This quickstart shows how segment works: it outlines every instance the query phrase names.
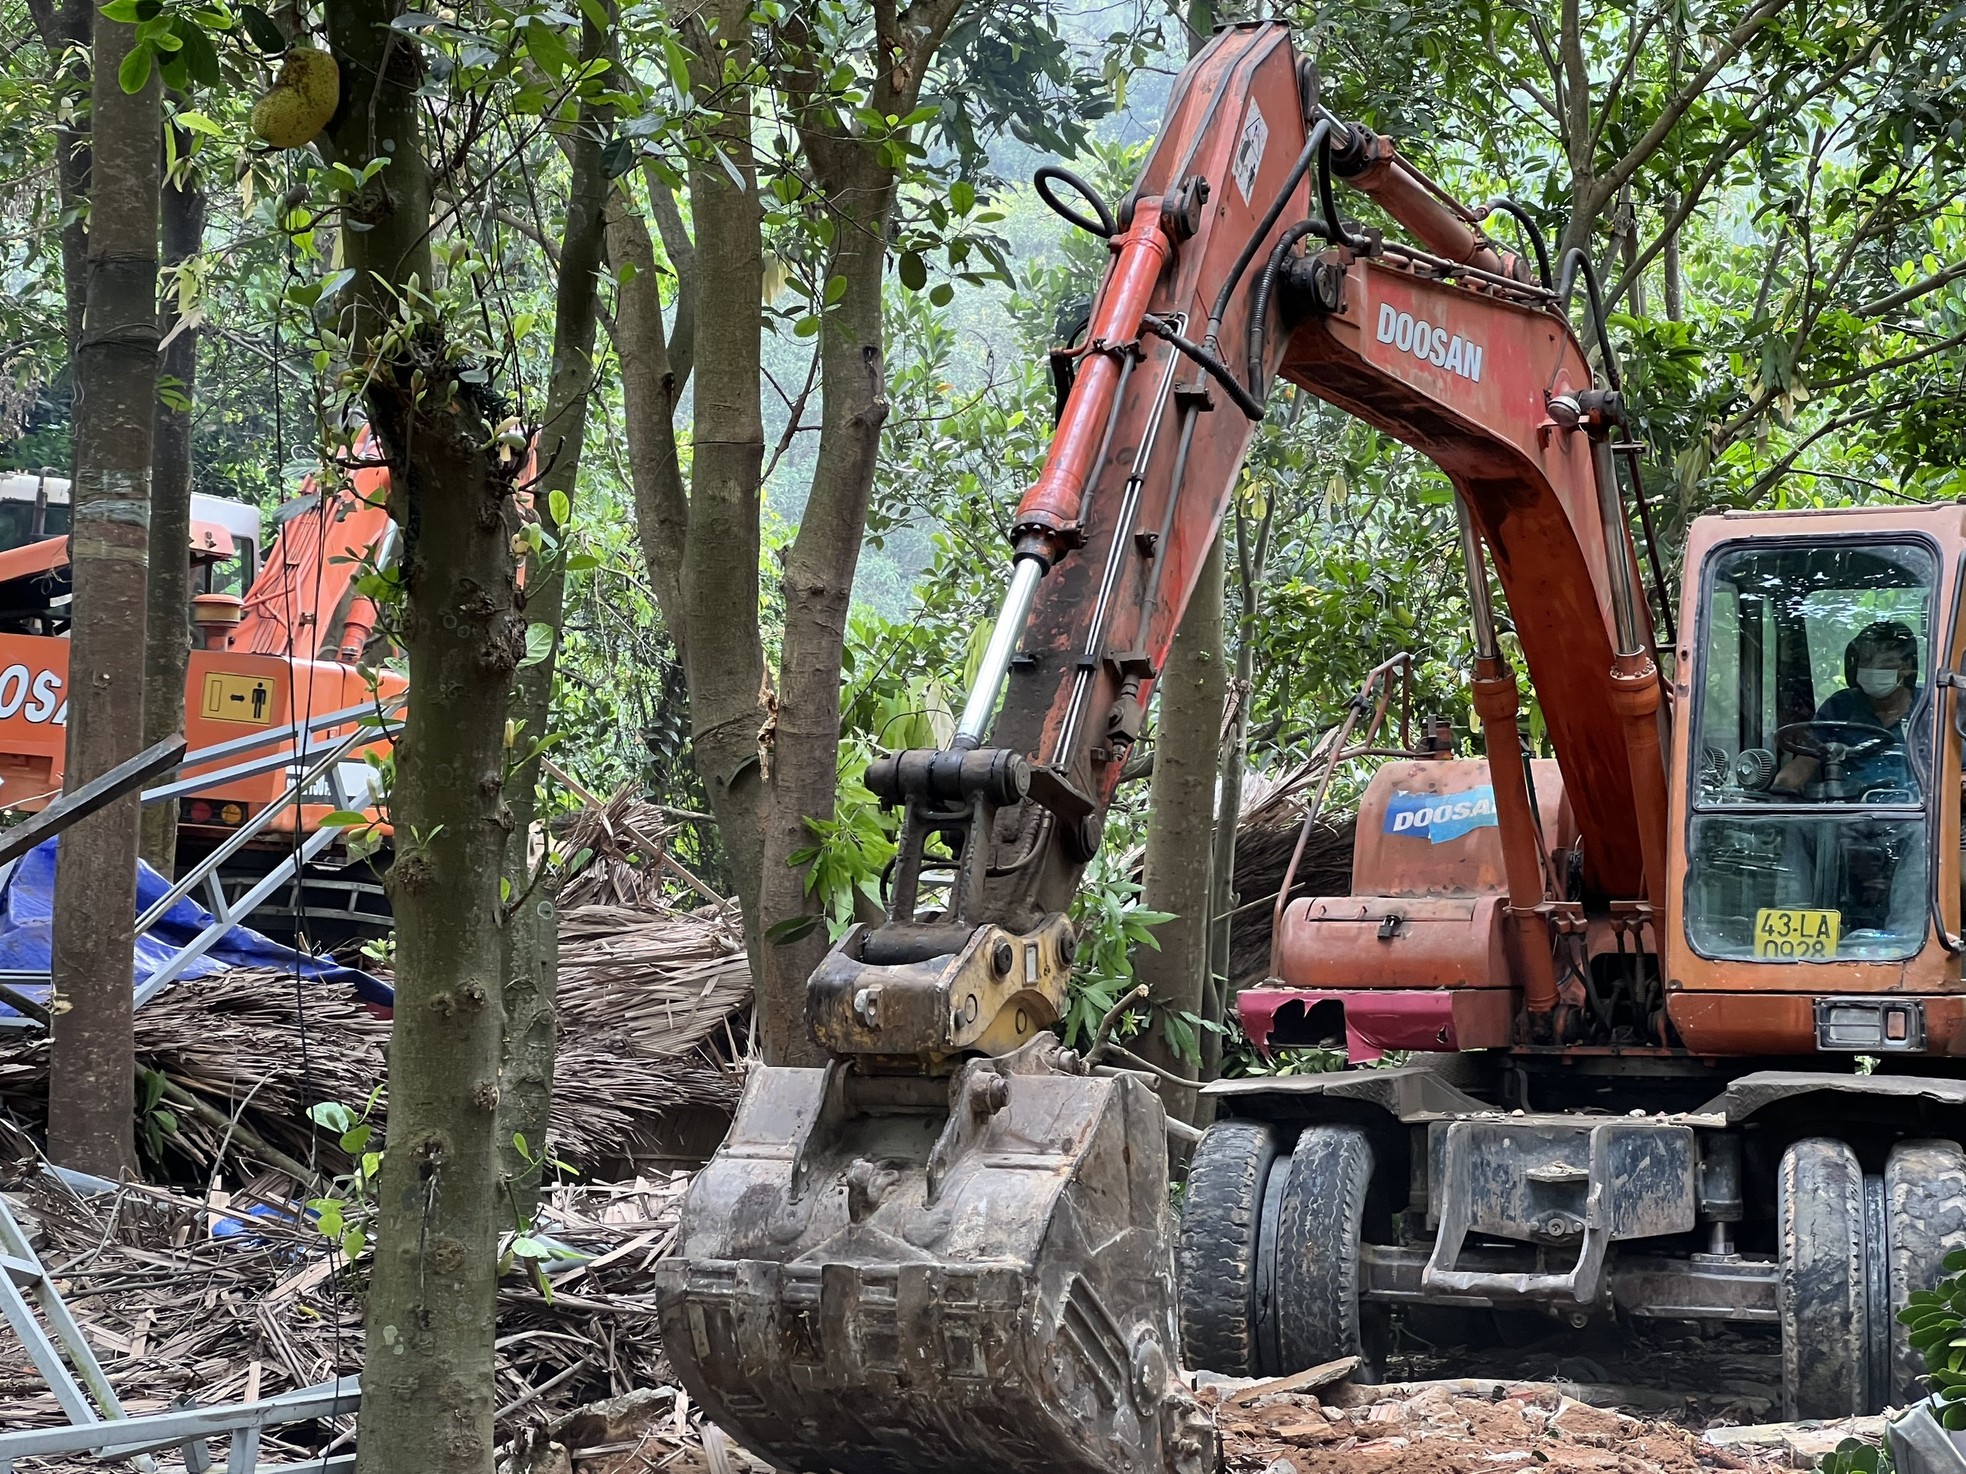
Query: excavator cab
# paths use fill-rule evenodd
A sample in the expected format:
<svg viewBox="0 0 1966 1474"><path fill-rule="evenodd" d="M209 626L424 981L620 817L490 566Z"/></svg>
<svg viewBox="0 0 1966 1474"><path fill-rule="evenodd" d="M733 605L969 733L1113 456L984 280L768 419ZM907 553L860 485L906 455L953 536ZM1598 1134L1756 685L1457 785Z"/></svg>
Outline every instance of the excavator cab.
<svg viewBox="0 0 1966 1474"><path fill-rule="evenodd" d="M1966 524L1955 507L1905 507L1738 514L1699 519L1690 531L1686 570L1688 621L1678 690L1674 865L1681 910L1665 946L1677 1042L1693 1052L1906 1055L1935 1062L1966 1046L1960 1027L1960 777L1958 581Z"/></svg>

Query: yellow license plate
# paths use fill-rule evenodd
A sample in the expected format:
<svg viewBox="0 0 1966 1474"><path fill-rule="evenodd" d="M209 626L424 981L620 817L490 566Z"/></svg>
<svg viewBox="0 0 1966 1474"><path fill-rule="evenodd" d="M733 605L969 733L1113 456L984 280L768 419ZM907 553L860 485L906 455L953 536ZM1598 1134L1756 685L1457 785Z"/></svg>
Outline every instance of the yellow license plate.
<svg viewBox="0 0 1966 1474"><path fill-rule="evenodd" d="M1762 908L1755 913L1755 955L1761 960L1796 960L1827 959L1835 956L1840 928L1840 913L1832 910Z"/></svg>

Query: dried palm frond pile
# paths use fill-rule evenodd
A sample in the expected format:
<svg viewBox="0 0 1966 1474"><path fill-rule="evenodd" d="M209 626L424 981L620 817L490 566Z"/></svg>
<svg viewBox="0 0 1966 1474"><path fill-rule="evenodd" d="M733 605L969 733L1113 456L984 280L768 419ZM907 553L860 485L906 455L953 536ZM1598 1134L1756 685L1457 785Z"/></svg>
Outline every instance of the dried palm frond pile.
<svg viewBox="0 0 1966 1474"><path fill-rule="evenodd" d="M706 888L691 880L667 851L677 826L668 812L624 789L607 802L591 802L568 818L555 839L560 853L580 861L559 892L558 903L564 909L593 905L642 909L660 909L666 893L675 891L679 883L701 890Z"/></svg>
<svg viewBox="0 0 1966 1474"><path fill-rule="evenodd" d="M1262 981L1268 972L1273 925L1273 901L1282 884L1316 786L1316 773L1306 766L1272 780L1253 778L1247 787L1237 830L1234 891L1239 909L1231 925L1230 976L1237 988ZM1309 833L1292 885L1291 896L1347 894L1350 887L1356 812L1327 802Z"/></svg>
<svg viewBox="0 0 1966 1474"><path fill-rule="evenodd" d="M720 917L587 906L563 917L560 975L561 1030L552 1123L554 1154L583 1168L634 1159L655 1150L666 1117L684 1107L733 1108L741 1078L732 1067L750 1012L751 988L738 925ZM266 970L235 970L176 984L136 1014L137 1061L204 1106L202 1113L179 1098L152 1102L171 1119L167 1150L204 1172L227 1148L249 1159L280 1165L257 1145L336 1171L343 1169L331 1133L317 1132L305 1113L316 1102L335 1100L359 1112L383 1080L389 1027L345 990ZM0 1040L0 1103L18 1119L37 1126L45 1114L48 1055L44 1037L16 1034Z"/></svg>

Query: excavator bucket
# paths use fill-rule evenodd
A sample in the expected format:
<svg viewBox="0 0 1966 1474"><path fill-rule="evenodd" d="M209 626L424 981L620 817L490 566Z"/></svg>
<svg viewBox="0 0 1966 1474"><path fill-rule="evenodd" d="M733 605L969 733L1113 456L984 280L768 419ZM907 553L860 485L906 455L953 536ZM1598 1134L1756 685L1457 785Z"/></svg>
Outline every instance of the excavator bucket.
<svg viewBox="0 0 1966 1474"><path fill-rule="evenodd" d="M689 1392L742 1444L789 1470L867 1474L1042 1470L1050 1474L1207 1474L1218 1462L1213 1426L1178 1376L1163 1110L1139 1077L1090 1075L1048 1035L1007 1056L969 1061L951 1076L881 1075L838 1061L823 1069L761 1068L752 1073L729 1138L694 1183L682 1212L683 1240L659 1284L665 1350Z"/></svg>

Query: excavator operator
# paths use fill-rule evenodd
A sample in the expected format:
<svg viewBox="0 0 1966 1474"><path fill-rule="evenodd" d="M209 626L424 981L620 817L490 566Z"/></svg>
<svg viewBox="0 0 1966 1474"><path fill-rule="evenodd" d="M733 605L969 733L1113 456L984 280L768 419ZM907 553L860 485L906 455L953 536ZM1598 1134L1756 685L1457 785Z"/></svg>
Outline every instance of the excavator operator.
<svg viewBox="0 0 1966 1474"><path fill-rule="evenodd" d="M1815 723L1841 737L1834 779L1823 783L1816 798L1857 801L1879 788L1898 790L1916 788L1907 756L1905 721L1920 703L1918 643L1910 627L1897 620L1885 620L1868 625L1848 644L1844 664L1846 685L1829 696L1815 713ZM1777 773L1770 786L1773 792L1801 797L1824 770L1824 752L1796 752Z"/></svg>

